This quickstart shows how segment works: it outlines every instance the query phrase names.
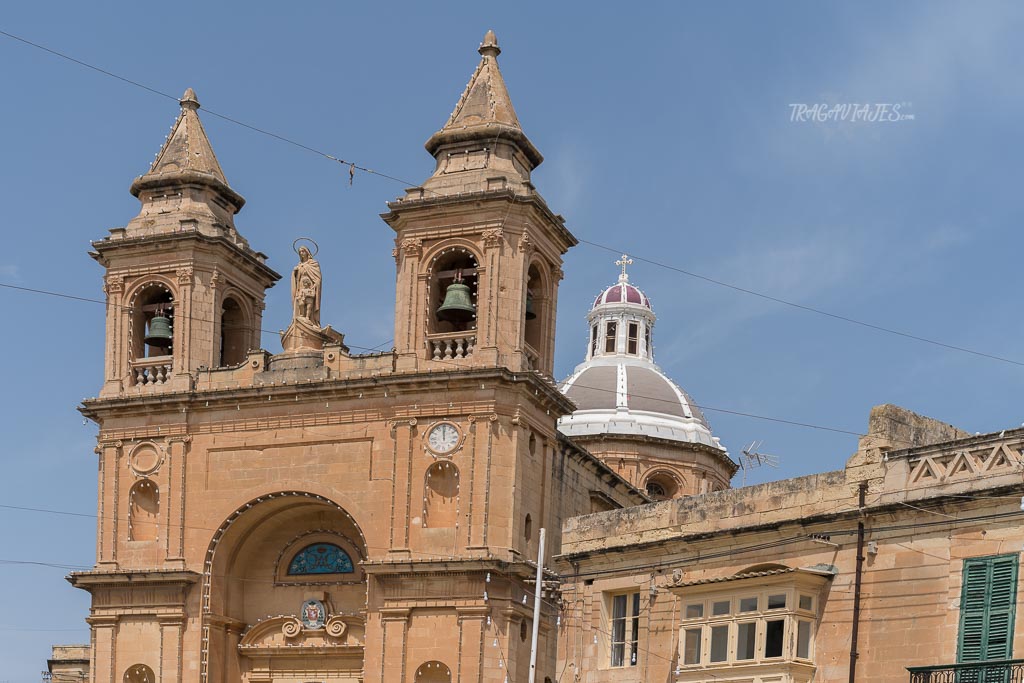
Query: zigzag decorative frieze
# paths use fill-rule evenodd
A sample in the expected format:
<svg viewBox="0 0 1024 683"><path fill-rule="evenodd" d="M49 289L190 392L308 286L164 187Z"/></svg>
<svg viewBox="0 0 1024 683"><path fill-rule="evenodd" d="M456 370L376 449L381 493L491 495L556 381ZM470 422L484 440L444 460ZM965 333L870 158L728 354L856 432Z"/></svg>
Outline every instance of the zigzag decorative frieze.
<svg viewBox="0 0 1024 683"><path fill-rule="evenodd" d="M971 449L964 449L909 459L910 473L908 479L908 487L927 486L949 482L992 476L1024 469L1024 444L1005 442Z"/></svg>

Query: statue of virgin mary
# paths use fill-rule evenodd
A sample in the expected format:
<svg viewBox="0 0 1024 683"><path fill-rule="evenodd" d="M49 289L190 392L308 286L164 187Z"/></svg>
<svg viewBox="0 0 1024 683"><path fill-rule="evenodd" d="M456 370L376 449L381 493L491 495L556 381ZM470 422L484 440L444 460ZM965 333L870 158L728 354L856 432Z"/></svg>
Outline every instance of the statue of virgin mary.
<svg viewBox="0 0 1024 683"><path fill-rule="evenodd" d="M291 280L291 290L293 302L293 319L305 319L318 328L320 327L321 294L322 290L322 274L319 264L312 256L310 251L305 245L299 248L300 261L293 270Z"/></svg>

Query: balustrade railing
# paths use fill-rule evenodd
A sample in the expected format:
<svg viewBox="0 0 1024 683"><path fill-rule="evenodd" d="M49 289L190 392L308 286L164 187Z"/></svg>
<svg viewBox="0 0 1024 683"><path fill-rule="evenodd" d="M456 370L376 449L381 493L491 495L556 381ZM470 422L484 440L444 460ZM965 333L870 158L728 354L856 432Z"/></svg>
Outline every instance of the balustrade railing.
<svg viewBox="0 0 1024 683"><path fill-rule="evenodd" d="M173 358L169 355L136 360L131 362L131 379L133 386L148 386L165 384L171 377Z"/></svg>
<svg viewBox="0 0 1024 683"><path fill-rule="evenodd" d="M1013 660L993 660L989 661L922 667L907 667L910 674L910 683L1024 683L1024 660L1017 659Z"/></svg>
<svg viewBox="0 0 1024 683"><path fill-rule="evenodd" d="M429 335L426 342L428 357L433 360L448 360L471 357L476 341L476 332L453 332L451 333L437 333Z"/></svg>

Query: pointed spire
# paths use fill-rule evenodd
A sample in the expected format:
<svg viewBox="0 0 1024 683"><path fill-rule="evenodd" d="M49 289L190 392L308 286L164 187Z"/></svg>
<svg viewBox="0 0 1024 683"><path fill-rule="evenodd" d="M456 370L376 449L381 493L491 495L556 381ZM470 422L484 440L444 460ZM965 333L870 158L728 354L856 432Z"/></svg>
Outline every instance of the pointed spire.
<svg viewBox="0 0 1024 683"><path fill-rule="evenodd" d="M481 59L446 125L429 139L425 146L430 153L436 156L442 147L476 141L489 141L493 147L495 139L513 143L521 150L532 169L543 161L543 157L522 130L496 59L501 52L495 33L489 29L478 49Z"/></svg>
<svg viewBox="0 0 1024 683"><path fill-rule="evenodd" d="M135 180L131 187L132 194L138 197L145 190L168 188L186 182L206 185L223 196L237 213L246 200L229 186L197 113L200 104L193 88L188 88L179 101L181 109L171 131L147 173Z"/></svg>

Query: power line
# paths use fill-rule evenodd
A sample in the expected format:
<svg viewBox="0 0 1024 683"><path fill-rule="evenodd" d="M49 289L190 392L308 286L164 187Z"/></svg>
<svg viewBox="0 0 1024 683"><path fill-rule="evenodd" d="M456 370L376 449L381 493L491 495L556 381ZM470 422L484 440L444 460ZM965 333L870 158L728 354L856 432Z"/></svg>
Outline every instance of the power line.
<svg viewBox="0 0 1024 683"><path fill-rule="evenodd" d="M132 311L133 307L129 305L111 303L101 299L78 296L56 291L13 285L13 284L0 282L0 288L23 292L56 297L75 301L107 305L123 310ZM175 315L176 319L203 323L216 324L217 321L190 315ZM239 326L233 327L229 326L223 329L251 329L274 336L278 335L283 331L279 330L275 331L262 328L251 328L247 326ZM378 351L380 347L389 343L393 340L389 340L374 347L368 347L351 344L346 344L346 346L372 352Z"/></svg>
<svg viewBox="0 0 1024 683"><path fill-rule="evenodd" d="M902 337L945 348L1019 366L1024 366L1024 362L943 342L929 338L871 323L767 294L752 289L746 288L668 264L637 255L626 249L632 258L655 266L736 291L805 311L885 333ZM616 254L626 253L619 249L581 238L579 242Z"/></svg>
<svg viewBox="0 0 1024 683"><path fill-rule="evenodd" d="M1018 366L1024 366L1024 361L1017 360L945 342L858 319L796 302L737 285L652 259L633 255L634 258L649 264L739 292L815 314L880 332L943 348ZM272 131L267 130L204 107L208 114L252 131L275 139L359 171L388 179L406 186L417 186L416 183L351 162ZM0 34L9 38L86 68L165 98L178 101L178 97L76 58L54 49L6 31L0 30ZM624 250L581 238L579 242L619 255ZM635 253L627 249L627 253Z"/></svg>
<svg viewBox="0 0 1024 683"><path fill-rule="evenodd" d="M811 429L855 436L864 436L863 433L845 429L806 422L757 414L725 408L690 403L691 406L699 409ZM109 305L131 311L131 306L120 304L109 304L103 300L77 296L55 291L12 285L7 283L0 283L0 288L61 298L77 301ZM672 404L678 404L674 400L634 393L630 392L631 397ZM573 386L606 393L616 393L616 390L603 387L590 386L576 382ZM183 320L215 324L215 321L194 316L179 316ZM350 347L364 350L371 353L376 352L389 341L375 347L366 347L348 343ZM461 367L455 361L440 359L432 362L450 363L453 367ZM279 331L256 328L261 332L278 336Z"/></svg>
<svg viewBox="0 0 1024 683"><path fill-rule="evenodd" d="M407 185L414 185L400 178L376 171L302 143L290 138L250 124L204 107L204 111L210 115L250 130L273 138L340 164L365 173L378 176ZM0 34L7 37L65 60L157 95L178 102L179 98L168 93L76 58L62 52L0 29Z"/></svg>

